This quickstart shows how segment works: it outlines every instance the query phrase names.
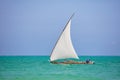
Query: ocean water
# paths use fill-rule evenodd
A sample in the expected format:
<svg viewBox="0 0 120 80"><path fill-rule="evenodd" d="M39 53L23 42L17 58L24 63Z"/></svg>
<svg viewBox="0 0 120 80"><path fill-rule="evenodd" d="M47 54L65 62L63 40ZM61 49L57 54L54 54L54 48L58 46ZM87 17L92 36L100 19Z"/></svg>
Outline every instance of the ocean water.
<svg viewBox="0 0 120 80"><path fill-rule="evenodd" d="M87 64L53 64L49 63L49 56L0 56L0 80L120 80L120 56L90 56L92 57L87 56L83 56L79 59L84 60L87 58L89 58L94 61L95 61L95 64L91 65Z"/></svg>

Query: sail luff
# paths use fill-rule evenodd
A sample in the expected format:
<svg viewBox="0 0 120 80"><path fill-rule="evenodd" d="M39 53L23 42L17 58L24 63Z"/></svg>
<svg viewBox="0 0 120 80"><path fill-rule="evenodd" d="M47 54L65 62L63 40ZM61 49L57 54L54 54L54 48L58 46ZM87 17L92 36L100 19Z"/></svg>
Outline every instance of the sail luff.
<svg viewBox="0 0 120 80"><path fill-rule="evenodd" d="M70 21L74 15L75 14L74 12L68 21L64 28L59 36L59 37L55 44L54 48L53 48L51 53L50 56L51 58L52 52L53 52L55 47L56 47L56 45L58 42L62 34L67 26L67 25Z"/></svg>

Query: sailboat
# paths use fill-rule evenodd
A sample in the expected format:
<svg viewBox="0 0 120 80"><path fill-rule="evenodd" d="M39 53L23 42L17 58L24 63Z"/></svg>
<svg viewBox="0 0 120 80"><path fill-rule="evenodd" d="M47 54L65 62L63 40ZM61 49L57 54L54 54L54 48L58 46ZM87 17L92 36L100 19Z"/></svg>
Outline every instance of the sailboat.
<svg viewBox="0 0 120 80"><path fill-rule="evenodd" d="M71 20L74 15L75 14L73 14L68 21L62 32L57 41L54 47L50 56L50 63L57 64L91 64L95 63L93 61L85 62L87 61L82 61L68 60L66 59L79 59L79 58L72 44L70 32ZM64 60L62 61L57 61L59 60Z"/></svg>

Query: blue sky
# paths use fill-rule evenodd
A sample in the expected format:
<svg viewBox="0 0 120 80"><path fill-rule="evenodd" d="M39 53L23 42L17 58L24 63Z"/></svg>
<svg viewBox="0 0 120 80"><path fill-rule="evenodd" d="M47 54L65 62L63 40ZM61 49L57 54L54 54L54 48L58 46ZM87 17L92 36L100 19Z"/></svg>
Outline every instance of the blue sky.
<svg viewBox="0 0 120 80"><path fill-rule="evenodd" d="M66 23L71 15L75 12L75 15L72 20L71 32L72 40L75 49L78 55L120 55L120 1L118 0L0 0L0 55L50 55L51 52L60 34Z"/></svg>

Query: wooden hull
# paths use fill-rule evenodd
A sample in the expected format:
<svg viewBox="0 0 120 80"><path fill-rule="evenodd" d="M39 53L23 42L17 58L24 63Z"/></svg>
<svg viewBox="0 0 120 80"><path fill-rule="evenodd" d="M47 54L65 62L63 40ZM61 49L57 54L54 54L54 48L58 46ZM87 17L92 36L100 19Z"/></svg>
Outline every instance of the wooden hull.
<svg viewBox="0 0 120 80"><path fill-rule="evenodd" d="M84 62L80 61L82 62L74 61L68 61L60 62L52 61L49 63L56 64L94 64L93 60L92 62L91 60L89 63Z"/></svg>

